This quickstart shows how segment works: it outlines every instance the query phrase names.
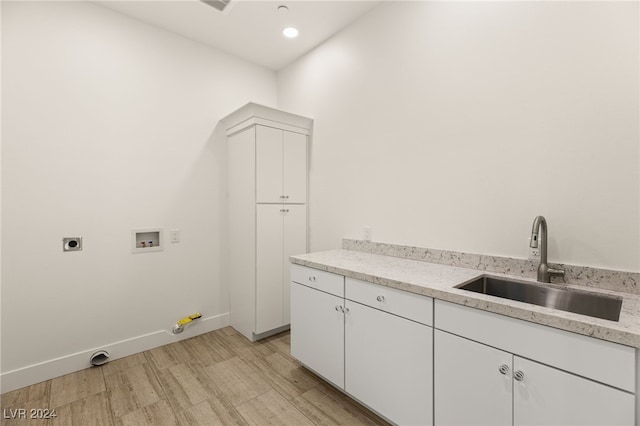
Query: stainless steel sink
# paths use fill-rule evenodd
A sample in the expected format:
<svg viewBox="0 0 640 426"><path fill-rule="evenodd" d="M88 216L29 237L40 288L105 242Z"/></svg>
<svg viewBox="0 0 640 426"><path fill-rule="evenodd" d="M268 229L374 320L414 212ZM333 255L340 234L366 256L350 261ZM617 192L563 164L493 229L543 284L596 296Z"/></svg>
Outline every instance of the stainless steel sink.
<svg viewBox="0 0 640 426"><path fill-rule="evenodd" d="M465 290L517 301L524 302L613 321L618 321L622 303L622 299L617 297L573 290L569 290L543 285L519 281L515 281L489 276L484 276L471 282L456 287Z"/></svg>

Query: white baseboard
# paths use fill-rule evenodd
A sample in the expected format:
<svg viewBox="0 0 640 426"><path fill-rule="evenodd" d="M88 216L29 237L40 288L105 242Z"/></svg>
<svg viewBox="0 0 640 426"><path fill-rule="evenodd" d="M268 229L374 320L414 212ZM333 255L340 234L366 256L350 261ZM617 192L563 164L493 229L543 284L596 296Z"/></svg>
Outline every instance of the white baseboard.
<svg viewBox="0 0 640 426"><path fill-rule="evenodd" d="M200 319L187 326L182 333L175 335L170 331L162 330L93 348L72 354L2 373L0 377L0 393L7 392L91 367L90 362L90 356L98 350L106 350L109 354L110 361L145 351L160 346L172 343L225 327L229 325L229 313Z"/></svg>

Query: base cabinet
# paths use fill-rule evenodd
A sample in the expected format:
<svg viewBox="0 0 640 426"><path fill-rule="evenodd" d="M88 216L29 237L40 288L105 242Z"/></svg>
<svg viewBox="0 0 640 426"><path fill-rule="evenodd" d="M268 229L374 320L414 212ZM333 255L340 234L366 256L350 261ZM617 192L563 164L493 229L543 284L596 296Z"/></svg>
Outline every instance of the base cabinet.
<svg viewBox="0 0 640 426"><path fill-rule="evenodd" d="M343 298L296 283L292 281L291 286L291 353L294 357L340 389L344 389L344 316L342 310L344 303Z"/></svg>
<svg viewBox="0 0 640 426"><path fill-rule="evenodd" d="M338 285L337 275L293 265L291 275L291 354L303 364L346 393L394 423L404 425L431 425L433 420L433 361L433 328L424 323L432 319L432 299L342 277L343 288Z"/></svg>
<svg viewBox="0 0 640 426"><path fill-rule="evenodd" d="M439 330L434 331L434 420L436 425L473 425L508 426L512 424L512 391L511 366L512 354L459 337ZM505 365L507 369L501 369Z"/></svg>
<svg viewBox="0 0 640 426"><path fill-rule="evenodd" d="M345 322L345 389L351 396L372 408L385 417L400 425L427 425L432 423L432 371L433 329L425 325L360 304L346 300Z"/></svg>
<svg viewBox="0 0 640 426"><path fill-rule="evenodd" d="M519 426L566 425L634 425L633 413L634 395L512 354L436 329L434 340L434 363L435 425L515 425Z"/></svg>
<svg viewBox="0 0 640 426"><path fill-rule="evenodd" d="M291 352L302 363L345 392L392 422L401 425L580 426L640 426L636 419L636 352L633 348L491 313L397 290L293 264L291 271Z"/></svg>
<svg viewBox="0 0 640 426"><path fill-rule="evenodd" d="M628 380L635 375L634 364L635 352L632 348L568 332L438 300L435 304L434 363L434 419L436 425L513 425L517 426L572 425L620 425L633 426L635 421L635 385Z"/></svg>
<svg viewBox="0 0 640 426"><path fill-rule="evenodd" d="M572 374L525 359L514 356L514 372L524 374L523 379L514 381L514 424L519 426L556 425L578 426L587 425L634 425L634 395Z"/></svg>

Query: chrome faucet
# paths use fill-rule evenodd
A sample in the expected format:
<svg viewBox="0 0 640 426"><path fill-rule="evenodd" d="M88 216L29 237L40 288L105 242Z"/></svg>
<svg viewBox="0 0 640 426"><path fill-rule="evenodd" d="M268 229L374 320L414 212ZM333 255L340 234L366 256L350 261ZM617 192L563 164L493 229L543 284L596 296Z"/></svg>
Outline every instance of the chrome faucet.
<svg viewBox="0 0 640 426"><path fill-rule="evenodd" d="M530 242L530 248L537 248L539 240L541 240L540 247L540 262L537 273L537 281L545 283L550 283L551 276L564 276L565 272L564 270L550 268L547 263L547 226L546 219L542 216L537 216L534 220L532 228L532 232Z"/></svg>

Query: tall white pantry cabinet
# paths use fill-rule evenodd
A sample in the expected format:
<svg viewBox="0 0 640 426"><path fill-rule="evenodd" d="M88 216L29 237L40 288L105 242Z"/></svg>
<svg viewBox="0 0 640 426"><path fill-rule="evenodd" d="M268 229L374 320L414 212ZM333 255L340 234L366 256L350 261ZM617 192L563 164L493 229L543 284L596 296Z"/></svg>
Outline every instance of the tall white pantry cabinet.
<svg viewBox="0 0 640 426"><path fill-rule="evenodd" d="M308 118L253 103L249 103L223 119L228 136L228 173L227 178L228 200L228 280L230 287L230 324L252 342L288 328L290 323L289 256L308 252L307 209L308 179L308 147L313 121Z"/></svg>

